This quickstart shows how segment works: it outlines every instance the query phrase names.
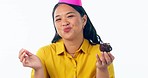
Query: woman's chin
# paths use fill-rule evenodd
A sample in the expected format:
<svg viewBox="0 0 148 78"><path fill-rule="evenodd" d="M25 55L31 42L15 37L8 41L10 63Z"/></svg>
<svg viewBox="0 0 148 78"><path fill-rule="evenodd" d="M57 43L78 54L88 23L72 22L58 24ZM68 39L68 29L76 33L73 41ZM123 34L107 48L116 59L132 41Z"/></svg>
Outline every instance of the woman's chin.
<svg viewBox="0 0 148 78"><path fill-rule="evenodd" d="M76 39L70 36L66 36L68 37L62 37L62 39L67 40L71 40Z"/></svg>

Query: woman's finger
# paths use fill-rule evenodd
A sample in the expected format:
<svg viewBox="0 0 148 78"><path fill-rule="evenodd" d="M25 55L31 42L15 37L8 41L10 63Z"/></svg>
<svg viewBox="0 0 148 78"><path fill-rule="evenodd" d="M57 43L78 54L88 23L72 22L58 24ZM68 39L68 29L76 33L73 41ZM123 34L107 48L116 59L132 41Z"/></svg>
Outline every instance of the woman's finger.
<svg viewBox="0 0 148 78"><path fill-rule="evenodd" d="M22 55L20 55L20 61L22 62L26 55L26 53L24 51Z"/></svg>
<svg viewBox="0 0 148 78"><path fill-rule="evenodd" d="M108 54L111 59L111 61L112 63L115 58L111 53L108 53Z"/></svg>
<svg viewBox="0 0 148 78"><path fill-rule="evenodd" d="M23 66L26 67L26 58L23 58L22 61Z"/></svg>
<svg viewBox="0 0 148 78"><path fill-rule="evenodd" d="M107 52L104 52L104 56L107 64L110 64L112 61L112 59Z"/></svg>
<svg viewBox="0 0 148 78"><path fill-rule="evenodd" d="M29 56L34 55L32 53L26 50L26 54Z"/></svg>
<svg viewBox="0 0 148 78"><path fill-rule="evenodd" d="M102 63L98 54L96 54L97 61L101 66Z"/></svg>
<svg viewBox="0 0 148 78"><path fill-rule="evenodd" d="M107 63L105 59L104 52L101 52L100 60L102 61L102 65L106 65Z"/></svg>
<svg viewBox="0 0 148 78"><path fill-rule="evenodd" d="M22 49L19 51L19 55L18 57L20 60L21 55L24 53L24 49Z"/></svg>

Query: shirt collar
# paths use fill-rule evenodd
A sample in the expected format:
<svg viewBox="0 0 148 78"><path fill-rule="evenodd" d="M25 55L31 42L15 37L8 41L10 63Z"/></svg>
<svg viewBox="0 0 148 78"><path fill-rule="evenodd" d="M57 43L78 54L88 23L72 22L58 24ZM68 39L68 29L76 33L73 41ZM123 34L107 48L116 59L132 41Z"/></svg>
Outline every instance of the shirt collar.
<svg viewBox="0 0 148 78"><path fill-rule="evenodd" d="M61 54L64 53L65 49L63 40L61 39L57 42L56 43L56 50L57 54Z"/></svg>
<svg viewBox="0 0 148 78"><path fill-rule="evenodd" d="M89 45L90 45L88 40L86 39L85 38L81 46L78 51L83 51L81 52L87 53L88 51L88 49Z"/></svg>
<svg viewBox="0 0 148 78"><path fill-rule="evenodd" d="M56 43L56 50L58 55L63 53L66 52L65 49L63 40L62 39L57 42ZM78 48L80 49L76 51L81 51L85 53L89 52L88 51L88 49L89 45L90 45L88 40L86 39L85 38L80 48Z"/></svg>

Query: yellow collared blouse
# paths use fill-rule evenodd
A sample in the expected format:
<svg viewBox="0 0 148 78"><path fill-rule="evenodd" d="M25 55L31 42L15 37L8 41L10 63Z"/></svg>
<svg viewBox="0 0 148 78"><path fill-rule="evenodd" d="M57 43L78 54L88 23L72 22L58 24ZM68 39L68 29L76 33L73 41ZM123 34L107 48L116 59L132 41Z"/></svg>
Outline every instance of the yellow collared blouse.
<svg viewBox="0 0 148 78"><path fill-rule="evenodd" d="M73 57L65 51L63 40L62 39L57 42L43 47L38 50L37 55L40 59L44 68L44 72L45 78L96 78L96 54L98 54L100 55L99 45L91 45L88 40L84 39L84 40L80 48L76 51L75 56L76 57ZM115 78L114 75L114 71L113 64L111 64L108 68L110 76L110 78ZM33 77L34 73L34 70L32 70L32 73L31 78L35 78Z"/></svg>

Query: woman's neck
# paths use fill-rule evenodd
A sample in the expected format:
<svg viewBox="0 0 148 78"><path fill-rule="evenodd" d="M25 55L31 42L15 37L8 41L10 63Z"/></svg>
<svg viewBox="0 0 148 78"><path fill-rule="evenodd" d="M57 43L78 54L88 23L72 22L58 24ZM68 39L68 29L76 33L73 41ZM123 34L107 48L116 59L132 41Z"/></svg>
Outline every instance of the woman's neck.
<svg viewBox="0 0 148 78"><path fill-rule="evenodd" d="M64 44L67 52L70 54L74 54L80 47L83 42L84 38L82 36L82 38L70 40L64 40Z"/></svg>

